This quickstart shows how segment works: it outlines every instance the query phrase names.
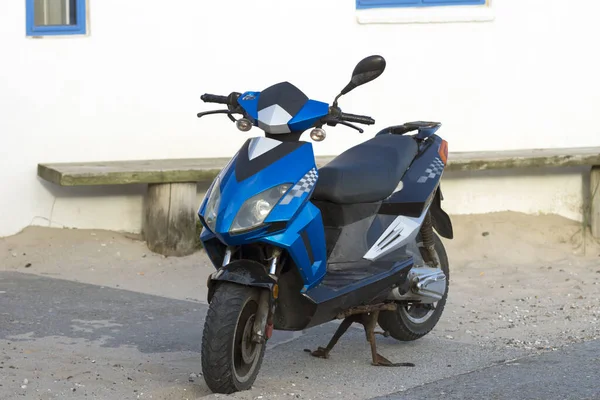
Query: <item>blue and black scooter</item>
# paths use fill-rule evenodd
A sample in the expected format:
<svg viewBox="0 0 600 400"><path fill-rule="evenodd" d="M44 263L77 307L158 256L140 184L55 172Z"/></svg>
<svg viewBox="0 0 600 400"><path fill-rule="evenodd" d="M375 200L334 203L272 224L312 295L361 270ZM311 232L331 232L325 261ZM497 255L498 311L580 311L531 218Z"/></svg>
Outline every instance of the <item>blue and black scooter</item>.
<svg viewBox="0 0 600 400"><path fill-rule="evenodd" d="M208 280L208 300L210 304L204 326L201 357L204 378L212 392L229 393L250 388L259 372L267 341L274 330L299 331L337 319L343 320L329 344L309 353L326 359L335 344L353 322L364 325L374 365L411 367L411 363L393 364L376 352L375 329L377 322L386 334L403 341L419 339L433 329L442 314L448 293L449 269L446 252L436 232L447 239L453 236L450 218L441 208L440 180L447 161L448 143L435 134L441 124L434 122L413 122L386 128L370 139L344 152L323 167L317 168L311 143L300 140L302 133L311 128L310 138L320 142L327 136L323 126L343 125L364 132L352 123L372 125L376 122L370 117L344 113L338 106L339 97L381 75L387 63L381 56L369 56L356 65L351 81L336 98L333 105L309 99L303 92L288 82L279 83L260 92L232 93L228 96L202 95L202 101L226 105L227 109L199 113L197 117L225 113L243 133L257 126L266 135L248 139L211 185L199 209L199 218L204 227L200 238L216 270Z"/></svg>

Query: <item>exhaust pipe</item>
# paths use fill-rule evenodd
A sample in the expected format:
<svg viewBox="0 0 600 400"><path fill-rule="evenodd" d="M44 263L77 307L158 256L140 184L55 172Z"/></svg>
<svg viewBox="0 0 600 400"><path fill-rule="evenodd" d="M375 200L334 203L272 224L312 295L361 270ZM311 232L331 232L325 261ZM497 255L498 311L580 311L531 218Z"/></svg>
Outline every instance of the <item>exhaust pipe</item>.
<svg viewBox="0 0 600 400"><path fill-rule="evenodd" d="M412 301L424 303L424 304L433 303L442 299L446 291L446 276L440 268L420 267L416 267L411 269L408 275L409 289L406 293L401 293L398 287L394 288L388 297L389 300L402 301Z"/></svg>

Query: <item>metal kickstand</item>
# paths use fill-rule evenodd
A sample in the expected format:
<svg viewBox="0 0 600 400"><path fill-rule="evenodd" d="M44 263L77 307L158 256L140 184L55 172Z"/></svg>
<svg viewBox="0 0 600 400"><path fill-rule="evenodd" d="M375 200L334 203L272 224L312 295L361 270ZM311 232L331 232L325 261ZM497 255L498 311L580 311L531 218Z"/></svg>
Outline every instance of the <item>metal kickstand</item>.
<svg viewBox="0 0 600 400"><path fill-rule="evenodd" d="M359 322L361 316L357 315L353 315L344 319L334 334L332 338L328 344L326 348L320 347L316 351L304 350L308 352L313 356L326 359L329 358L329 354L338 341L354 322Z"/></svg>
<svg viewBox="0 0 600 400"><path fill-rule="evenodd" d="M378 366L401 367L415 367L414 363L393 363L386 358L377 353L375 334L381 334L384 336L389 336L388 332L375 332L375 328L377 324L379 314L379 310L370 312L360 313L347 316L340 325L336 331L328 344L325 348L321 347L313 351L306 349L312 356L325 359L329 358L329 354L338 341L354 322L363 324L367 340L370 344L372 357L372 365Z"/></svg>
<svg viewBox="0 0 600 400"><path fill-rule="evenodd" d="M362 323L364 327L367 340L370 343L372 359L372 365L376 366L397 367L415 367L415 364L411 363L393 363L378 353L376 347L375 329L378 319L379 311L375 311L367 314L361 314ZM382 334L385 336L385 333Z"/></svg>

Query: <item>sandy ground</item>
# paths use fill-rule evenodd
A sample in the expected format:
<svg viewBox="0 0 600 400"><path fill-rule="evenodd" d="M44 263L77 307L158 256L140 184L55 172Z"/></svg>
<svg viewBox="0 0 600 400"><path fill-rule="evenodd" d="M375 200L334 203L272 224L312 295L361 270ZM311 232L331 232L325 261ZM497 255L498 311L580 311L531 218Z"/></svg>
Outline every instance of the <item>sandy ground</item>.
<svg viewBox="0 0 600 400"><path fill-rule="evenodd" d="M502 350L507 356L553 350L566 344L600 338L600 247L595 240L582 234L580 224L557 216L532 216L508 212L485 215L453 216L455 240L445 240L451 267L450 294L444 315L435 330L420 342L419 346L455 343L458 350L464 345L476 346L481 352ZM68 280L203 303L206 298L205 281L212 268L202 251L184 258L167 258L151 253L138 238L113 232L32 227L13 237L0 239L0 269ZM267 362L254 390L232 396L236 398L283 397L292 391L309 399L317 384L324 388L331 386L326 382L305 382L292 389L287 376ZM274 352L294 347L324 345L333 330L325 329L322 334L323 343L302 343L302 337L285 346L275 347ZM404 389L408 384L386 388L381 394ZM344 366L335 363L332 368ZM199 391L196 397L207 393Z"/></svg>

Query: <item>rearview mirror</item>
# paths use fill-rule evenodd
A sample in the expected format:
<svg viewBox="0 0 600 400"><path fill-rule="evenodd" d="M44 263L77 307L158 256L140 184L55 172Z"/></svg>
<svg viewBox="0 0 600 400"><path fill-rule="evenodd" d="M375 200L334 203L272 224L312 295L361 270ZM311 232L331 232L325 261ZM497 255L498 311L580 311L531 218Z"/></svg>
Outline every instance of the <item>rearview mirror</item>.
<svg viewBox="0 0 600 400"><path fill-rule="evenodd" d="M357 87L373 80L380 76L384 71L386 66L386 62L384 58L380 56L374 55L375 56L370 56L360 61L356 66L353 72L351 82L342 90L341 94L344 95Z"/></svg>
<svg viewBox="0 0 600 400"><path fill-rule="evenodd" d="M340 93L336 98L333 105L336 105L339 97L348 93L357 87L369 82L377 78L384 72L386 65L385 59L382 56L374 55L361 60L356 66L353 72L351 81Z"/></svg>

